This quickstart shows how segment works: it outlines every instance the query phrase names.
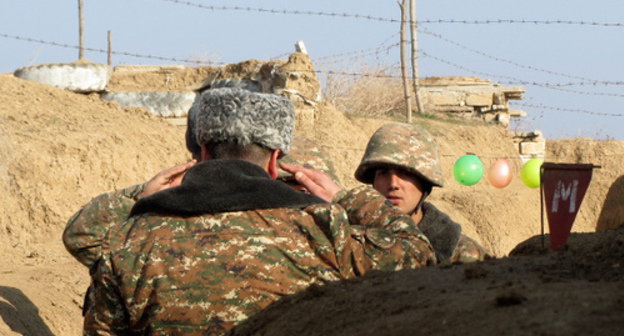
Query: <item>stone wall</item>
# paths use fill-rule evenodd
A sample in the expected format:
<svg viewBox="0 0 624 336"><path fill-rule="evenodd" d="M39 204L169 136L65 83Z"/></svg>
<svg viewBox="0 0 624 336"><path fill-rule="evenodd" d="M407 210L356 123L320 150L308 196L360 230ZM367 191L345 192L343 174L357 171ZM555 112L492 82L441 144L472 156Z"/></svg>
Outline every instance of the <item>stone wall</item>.
<svg viewBox="0 0 624 336"><path fill-rule="evenodd" d="M544 159L545 155L546 147L546 140L543 134L540 130L536 130L531 132L514 132L512 139L517 148L520 155L521 159L525 162L530 159L535 158L539 158Z"/></svg>
<svg viewBox="0 0 624 336"><path fill-rule="evenodd" d="M478 118L490 123L499 124L508 128L512 117L526 117L525 111L509 109L509 100L521 100L525 88L502 86L491 81L473 77L431 77L422 79L419 82L421 89L420 93L425 111L446 113L468 119Z"/></svg>

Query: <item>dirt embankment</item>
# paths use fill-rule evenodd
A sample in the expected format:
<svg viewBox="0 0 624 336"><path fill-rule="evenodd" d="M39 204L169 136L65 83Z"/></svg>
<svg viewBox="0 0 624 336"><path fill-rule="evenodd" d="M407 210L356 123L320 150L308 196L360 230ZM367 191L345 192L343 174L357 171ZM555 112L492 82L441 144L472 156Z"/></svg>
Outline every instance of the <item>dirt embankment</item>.
<svg viewBox="0 0 624 336"><path fill-rule="evenodd" d="M88 271L71 258L63 248L60 237L67 219L85 203L98 194L145 181L160 170L188 159L183 140L183 128L171 125L139 109L123 109L114 104L103 102L95 95L77 94L14 78L9 75L0 75L0 185L3 189L0 200L4 211L0 213L0 300L0 335L80 335L82 298L88 284ZM472 187L461 186L453 180L451 166L459 156L469 152L479 155L487 166L497 158L511 157L517 174L520 169L520 162L505 130L487 125L422 119L416 119L437 137L445 169L446 187L435 191L431 200L464 226L464 232L481 242L497 256L504 256L516 245L539 232L539 192L523 185L517 176L506 189L495 189L483 181ZM624 168L620 164L624 149L622 142L589 142L579 140L548 142L548 160L563 162L590 162L604 167L597 170L575 225L575 230L586 231L614 227L622 222L622 177ZM311 122L299 124L313 127L297 129L297 133L317 140L332 158L344 185L350 187L356 185L352 173L360 159L368 138L385 120L349 118L329 105L320 105ZM433 291L464 292L463 270L445 270L431 269L429 279L439 279L440 284L448 282L448 287L432 287ZM524 267L512 260L509 265L485 267L490 275L478 283L483 287L491 275L509 268ZM403 292L383 291L365 300L387 300L410 291L399 286ZM427 317L439 318L440 310L433 301L423 306ZM397 281L413 281L404 272L391 277ZM594 283L574 289L593 290ZM459 277L456 283L445 278ZM611 205L603 210L603 203Z"/></svg>
<svg viewBox="0 0 624 336"><path fill-rule="evenodd" d="M122 109L115 105L103 102L95 95L82 95L2 75L0 81L0 186L3 191L0 195L0 256L0 335L80 335L82 298L88 285L88 271L65 252L60 239L64 225L71 215L90 199L100 193L144 181L160 170L186 159L182 131L143 111L134 109Z"/></svg>

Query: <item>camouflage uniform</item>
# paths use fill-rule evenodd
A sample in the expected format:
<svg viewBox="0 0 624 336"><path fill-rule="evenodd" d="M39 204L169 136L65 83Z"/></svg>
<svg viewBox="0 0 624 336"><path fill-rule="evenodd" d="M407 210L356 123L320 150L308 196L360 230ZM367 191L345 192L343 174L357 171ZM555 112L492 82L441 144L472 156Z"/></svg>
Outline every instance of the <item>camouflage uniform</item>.
<svg viewBox="0 0 624 336"><path fill-rule="evenodd" d="M453 254L449 260L449 262L453 263L457 262L464 263L479 261L482 261L486 259L492 258L492 256L478 243L474 240L462 234L455 249Z"/></svg>
<svg viewBox="0 0 624 336"><path fill-rule="evenodd" d="M93 289L90 293L91 301L97 303L88 307L85 322L85 335L104 335L136 333L158 335L220 335L284 295L292 294L309 286L361 275L371 270L394 270L419 267L428 264L435 258L427 239L414 225L410 218L388 204L384 197L370 188L363 187L346 194L340 201L349 211L337 204L328 204L313 196L297 192L279 182L270 179L260 167L239 160L210 160L196 165L187 172L182 185L143 198L136 203L128 221L112 225L102 245L102 257L93 269ZM239 183L242 175L252 178ZM362 225L349 225L350 219Z"/></svg>
<svg viewBox="0 0 624 336"><path fill-rule="evenodd" d="M100 195L93 199L71 217L67 224L63 234L63 242L67 250L80 262L87 267L91 268L101 256L101 244L109 229L114 224L124 222L127 218L139 195L144 189L144 184L139 184L121 190Z"/></svg>
<svg viewBox="0 0 624 336"><path fill-rule="evenodd" d="M382 167L393 167L409 172L428 184L428 188L424 190L421 202L416 208L422 205L423 209L423 219L417 225L429 239L435 250L438 262L467 262L483 260L488 256L484 248L472 239L461 234L461 226L453 221L430 203L423 202L434 186L443 187L443 175L437 146L432 135L424 129L415 125L400 123L385 124L377 130L370 139L363 157L355 173L355 178L361 182L372 185L374 179L375 169Z"/></svg>
<svg viewBox="0 0 624 336"><path fill-rule="evenodd" d="M63 241L67 250L81 263L89 268L101 257L101 243L110 227L115 223L120 223L126 220L139 194L144 190L144 183L97 196L70 218L63 234ZM294 137L291 149L288 155L281 159L282 162L297 164L310 168L321 170L332 178L335 182L340 183L332 163L318 145L311 140L301 137ZM187 132L186 140L189 151L198 151L194 137ZM279 169L278 179L288 182L294 181L294 177L288 172ZM189 116L189 123L193 120Z"/></svg>
<svg viewBox="0 0 624 336"><path fill-rule="evenodd" d="M427 236L434 248L438 262L440 263L471 262L484 260L488 255L484 248L480 246L477 242L461 233L462 228L447 215L428 202L424 202L422 206L423 208L423 217L417 227Z"/></svg>

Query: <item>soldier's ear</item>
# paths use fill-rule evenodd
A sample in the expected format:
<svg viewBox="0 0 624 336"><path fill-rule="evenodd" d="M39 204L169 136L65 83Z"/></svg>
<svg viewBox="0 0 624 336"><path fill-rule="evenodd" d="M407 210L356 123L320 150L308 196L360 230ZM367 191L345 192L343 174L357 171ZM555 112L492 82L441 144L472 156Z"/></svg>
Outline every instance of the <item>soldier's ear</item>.
<svg viewBox="0 0 624 336"><path fill-rule="evenodd" d="M201 147L200 161L204 161L212 159L212 158L205 144L202 144Z"/></svg>
<svg viewBox="0 0 624 336"><path fill-rule="evenodd" d="M276 179L277 178L279 174L277 166L278 160L281 154L281 150L277 149L276 149L272 151L268 161L266 169L272 179Z"/></svg>

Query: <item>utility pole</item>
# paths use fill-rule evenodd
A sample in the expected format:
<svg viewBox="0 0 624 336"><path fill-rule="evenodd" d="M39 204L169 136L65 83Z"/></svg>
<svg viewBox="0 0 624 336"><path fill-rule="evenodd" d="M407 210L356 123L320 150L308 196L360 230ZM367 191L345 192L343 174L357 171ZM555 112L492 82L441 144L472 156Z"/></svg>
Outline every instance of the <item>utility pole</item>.
<svg viewBox="0 0 624 336"><path fill-rule="evenodd" d="M83 30L84 24L83 9L84 5L83 0L78 0L79 20L79 60L82 60L84 57L84 32Z"/></svg>
<svg viewBox="0 0 624 336"><path fill-rule="evenodd" d="M110 67L112 64L112 33L109 29L107 34L108 48L107 52L108 56L107 59L107 63Z"/></svg>
<svg viewBox="0 0 624 336"><path fill-rule="evenodd" d="M406 55L406 31L407 11L408 0L402 0L402 2L397 2L401 10L400 43L400 53L401 69L403 85L404 92L404 96L406 107L406 115L407 123L411 123L412 117L411 101L408 78L407 78Z"/></svg>
<svg viewBox="0 0 624 336"><path fill-rule="evenodd" d="M411 44L411 57L412 75L413 87L418 114L423 114L424 110L422 102L420 95L418 57L419 59L418 48L417 26L416 5L416 0L410 0L410 22Z"/></svg>

